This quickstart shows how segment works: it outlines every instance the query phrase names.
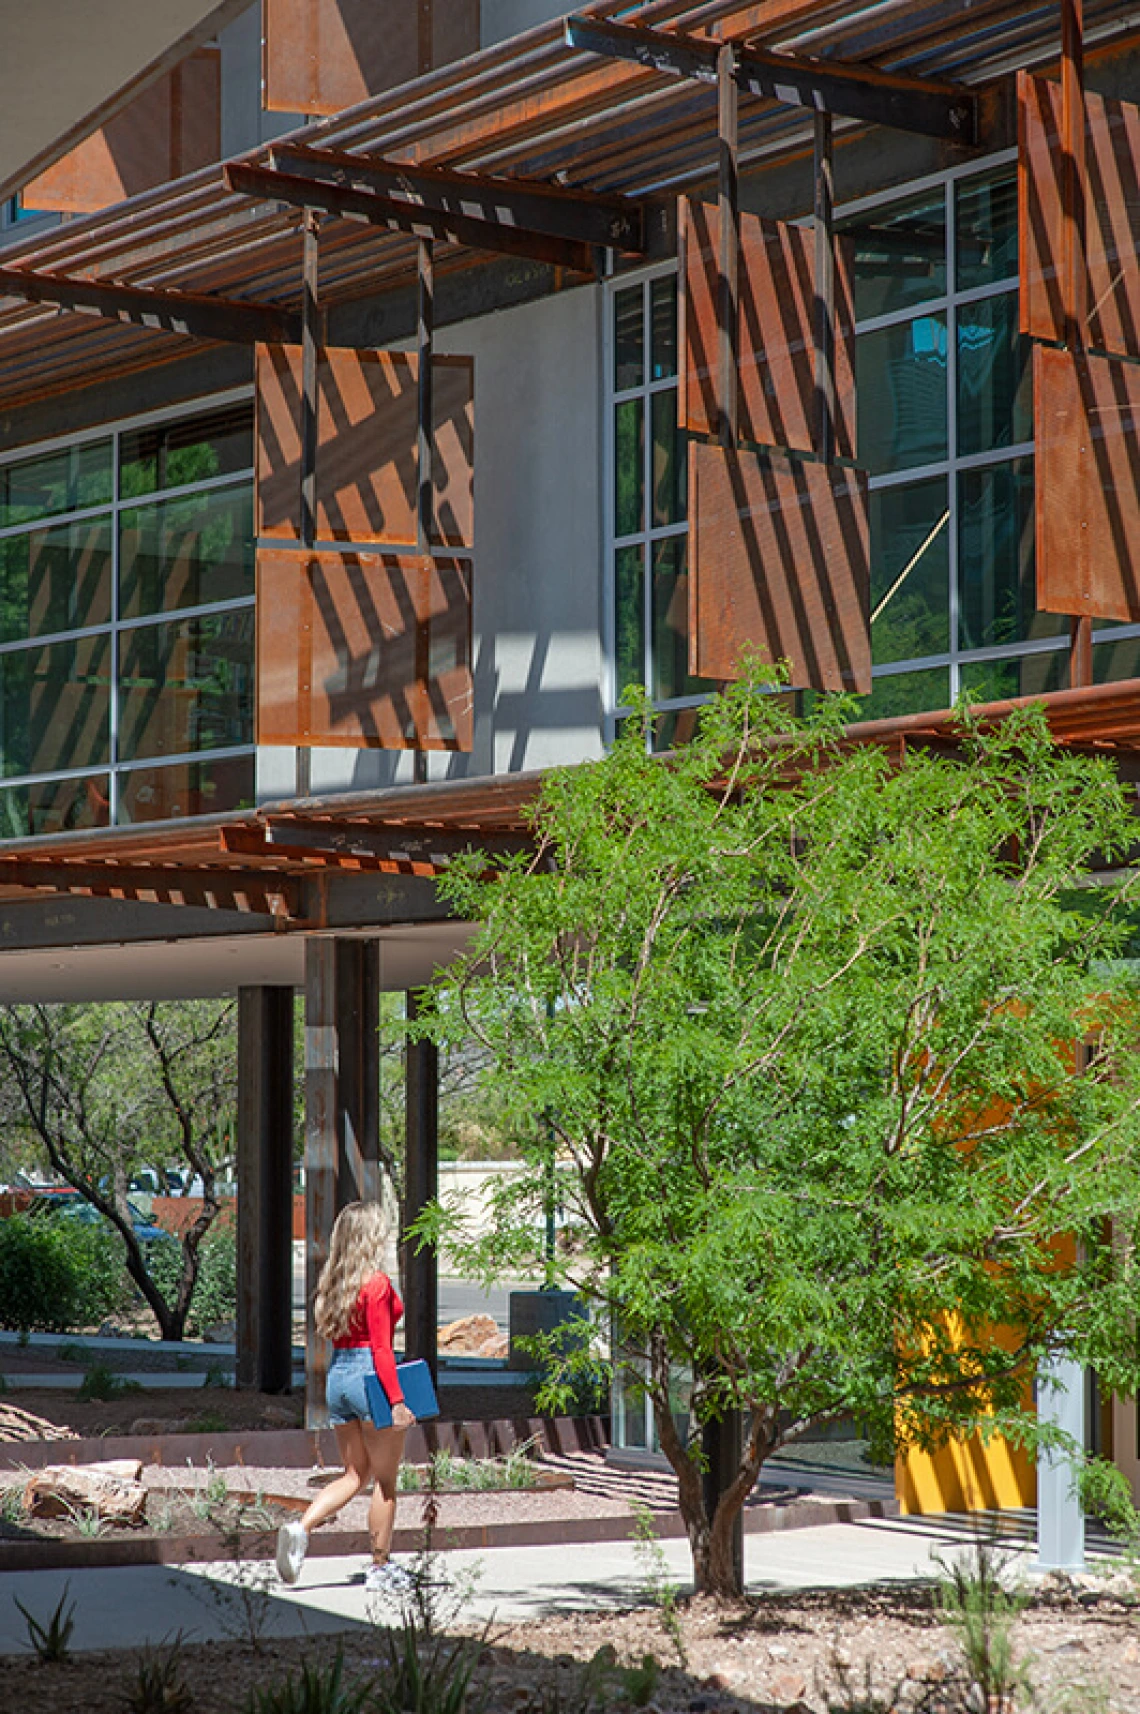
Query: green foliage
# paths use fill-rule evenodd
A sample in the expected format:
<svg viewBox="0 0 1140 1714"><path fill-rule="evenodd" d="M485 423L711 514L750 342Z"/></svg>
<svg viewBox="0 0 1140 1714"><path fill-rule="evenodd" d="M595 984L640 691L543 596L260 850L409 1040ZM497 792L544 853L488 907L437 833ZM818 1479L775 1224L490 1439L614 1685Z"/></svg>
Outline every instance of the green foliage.
<svg viewBox="0 0 1140 1714"><path fill-rule="evenodd" d="M673 1647L682 1670L688 1666L687 1653L677 1605L679 1590L670 1575L668 1561L659 1541L652 1509L643 1501L631 1497L629 1503L634 1519L634 1551L641 1575L642 1585L647 1597L658 1610L663 1630Z"/></svg>
<svg viewBox="0 0 1140 1714"><path fill-rule="evenodd" d="M555 1273L589 1300L597 1324L619 1329L618 1363L640 1365L698 1554L698 1587L730 1588L728 1529L746 1490L738 1484L703 1530L698 1438L703 1424L734 1408L745 1412L751 1470L795 1435L848 1414L866 1425L875 1455L984 1428L1030 1443L1038 1431L1028 1388L1037 1360L1065 1348L1120 1392L1137 1390L1140 1362L1130 1331L1140 1278L1140 1003L1126 965L1133 905L1127 886L1085 886L1090 860L1120 857L1133 840L1130 804L1108 761L1057 750L1039 709L1022 710L982 732L961 713L961 756L842 745L843 706L822 701L802 720L747 677L705 709L695 740L666 763L650 754L643 702L604 761L548 776L533 821L542 856L503 860L490 881L484 855L453 864L442 886L458 918L483 924L466 953L441 976L414 1034L479 1041L504 1121L523 1139L526 1170L499 1185L485 1230L466 1230L454 1209L435 1208L418 1228L481 1279L542 1272L552 1159L563 1216ZM597 1354L567 1343L543 1403L554 1406ZM671 1408L690 1377L684 1440ZM1092 1040L1094 1067L1083 1075L1072 1044Z"/></svg>
<svg viewBox="0 0 1140 1714"><path fill-rule="evenodd" d="M1134 1563L1140 1555L1140 1513L1133 1499L1130 1485L1122 1470L1105 1459L1091 1456L1082 1464L1079 1481L1081 1505L1087 1515L1098 1520L1124 1547Z"/></svg>
<svg viewBox="0 0 1140 1714"><path fill-rule="evenodd" d="M466 1714L483 1706L485 1698L473 1692L472 1679L482 1651L482 1642L468 1637L448 1638L427 1629L408 1612L399 1626L380 1635L381 1666L372 1708L376 1714Z"/></svg>
<svg viewBox="0 0 1140 1714"><path fill-rule="evenodd" d="M134 1682L123 1697L128 1714L189 1714L195 1701L184 1677L181 1654L182 1644L180 1634L170 1643L156 1647L145 1647L138 1659Z"/></svg>
<svg viewBox="0 0 1140 1714"><path fill-rule="evenodd" d="M246 1714L360 1714L369 1704L369 1689L366 1683L352 1683L345 1680L343 1653L339 1651L326 1669L303 1661L299 1672L266 1689L252 1689L246 1704Z"/></svg>
<svg viewBox="0 0 1140 1714"><path fill-rule="evenodd" d="M537 1469L528 1454L533 1441L514 1448L502 1458L465 1459L444 1448L433 1453L427 1469L411 1464L401 1464L396 1485L402 1491L419 1491L423 1489L474 1491L505 1491L535 1488L538 1483Z"/></svg>
<svg viewBox="0 0 1140 1714"><path fill-rule="evenodd" d="M130 1393L142 1391L140 1384L114 1371L103 1360L96 1360L87 1367L76 1395L83 1400L109 1401Z"/></svg>
<svg viewBox="0 0 1140 1714"><path fill-rule="evenodd" d="M37 1619L14 1594L13 1600L25 1622L29 1642L41 1663L47 1664L68 1659L70 1654L70 1643L75 1621L75 1603L68 1601L69 1583L65 1583L61 1596L53 1612L45 1623Z"/></svg>
<svg viewBox="0 0 1140 1714"><path fill-rule="evenodd" d="M57 1217L49 1213L18 1213L0 1221L0 1327L59 1333L94 1323L123 1305L124 1295L121 1254L110 1232Z"/></svg>
<svg viewBox="0 0 1140 1714"><path fill-rule="evenodd" d="M203 1240L199 1252L199 1269L185 1322L185 1332L192 1337L199 1337L207 1328L235 1320L237 1300L236 1275L236 1238L232 1223L212 1225ZM152 1279L166 1300L172 1299L176 1291L183 1263L181 1245L172 1237L151 1244L146 1265Z"/></svg>

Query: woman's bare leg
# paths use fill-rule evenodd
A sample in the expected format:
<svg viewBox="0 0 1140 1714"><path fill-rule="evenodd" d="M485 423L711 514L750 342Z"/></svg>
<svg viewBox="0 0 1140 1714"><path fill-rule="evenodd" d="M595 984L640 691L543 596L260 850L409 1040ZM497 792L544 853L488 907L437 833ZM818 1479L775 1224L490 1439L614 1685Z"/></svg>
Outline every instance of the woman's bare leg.
<svg viewBox="0 0 1140 1714"><path fill-rule="evenodd" d="M306 1531L310 1532L337 1513L367 1485L371 1474L370 1458L359 1420L335 1426L338 1450L345 1467L344 1474L328 1485L313 1501L302 1516L301 1522Z"/></svg>
<svg viewBox="0 0 1140 1714"><path fill-rule="evenodd" d="M389 1556L396 1511L397 1476L404 1450L406 1430L391 1427L379 1429L368 1423L362 1423L362 1440L374 1485L369 1512L369 1527L374 1563L384 1564Z"/></svg>

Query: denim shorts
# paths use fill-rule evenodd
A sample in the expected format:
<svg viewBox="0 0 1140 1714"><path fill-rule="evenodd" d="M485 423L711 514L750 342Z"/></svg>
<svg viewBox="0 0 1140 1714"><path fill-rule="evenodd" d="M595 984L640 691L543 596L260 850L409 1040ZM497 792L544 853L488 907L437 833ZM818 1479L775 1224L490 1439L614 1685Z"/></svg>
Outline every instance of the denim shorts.
<svg viewBox="0 0 1140 1714"><path fill-rule="evenodd" d="M326 1386L326 1399L330 1423L335 1426L358 1420L372 1422L366 1390L366 1377L374 1375L375 1371L371 1350L367 1347L334 1349L328 1372Z"/></svg>

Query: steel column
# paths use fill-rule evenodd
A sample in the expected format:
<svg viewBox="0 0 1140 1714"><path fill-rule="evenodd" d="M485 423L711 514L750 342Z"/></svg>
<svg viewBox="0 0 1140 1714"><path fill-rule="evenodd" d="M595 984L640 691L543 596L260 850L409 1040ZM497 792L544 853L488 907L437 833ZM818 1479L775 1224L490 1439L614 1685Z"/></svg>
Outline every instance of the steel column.
<svg viewBox="0 0 1140 1714"><path fill-rule="evenodd" d="M305 946L306 1252L306 1364L308 1425L317 1427L325 1421L324 1385L329 1349L312 1325L313 1299L337 1211L351 1201L376 1199L380 1194L378 1056L379 952L375 941L309 937Z"/></svg>
<svg viewBox="0 0 1140 1714"><path fill-rule="evenodd" d="M1061 282L1065 341L1071 351L1085 349L1087 322L1086 214L1086 118L1083 57L1083 0L1061 0L1062 58L1061 62L1062 224L1063 237ZM1092 618L1076 615L1070 622L1070 687L1084 687L1092 684Z"/></svg>
<svg viewBox="0 0 1140 1714"><path fill-rule="evenodd" d="M250 986L238 990L237 1225L237 1268L236 1386L268 1393L289 1392L292 1379L293 992L292 987Z"/></svg>
<svg viewBox="0 0 1140 1714"><path fill-rule="evenodd" d="M1083 1366L1071 1358L1059 1357L1041 1365L1038 1376L1037 1409L1040 1422L1052 1425L1069 1437L1078 1452L1039 1450L1037 1462L1037 1514L1038 1548L1037 1567L1042 1569L1083 1570L1085 1561L1085 1521L1076 1487L1077 1462L1085 1437L1085 1376Z"/></svg>
<svg viewBox="0 0 1140 1714"><path fill-rule="evenodd" d="M406 1107L405 1228L438 1193L438 1051L433 1042L409 1040L406 1047L405 1072ZM405 1330L405 1354L428 1361L434 1376L437 1365L438 1288L436 1252L426 1247L418 1250L411 1241L406 1245L403 1275L406 1301ZM407 992L407 1020L413 1021L420 1016L423 999L418 991Z"/></svg>
<svg viewBox="0 0 1140 1714"><path fill-rule="evenodd" d="M738 180L738 96L735 52L731 44L723 44L717 58L718 130L719 276L718 283L718 369L719 439L729 450L737 445L739 412L738 361L739 335L739 252L740 246Z"/></svg>
<svg viewBox="0 0 1140 1714"><path fill-rule="evenodd" d="M733 1409L720 1419L706 1424L702 1431L702 1448L705 1460L705 1468L702 1474L703 1496L706 1511L710 1524L722 1494L728 1489L738 1473L743 1453L743 1422L741 1413ZM737 1513L733 1526L732 1555L738 1586L743 1589L744 1570L743 1553L743 1507Z"/></svg>

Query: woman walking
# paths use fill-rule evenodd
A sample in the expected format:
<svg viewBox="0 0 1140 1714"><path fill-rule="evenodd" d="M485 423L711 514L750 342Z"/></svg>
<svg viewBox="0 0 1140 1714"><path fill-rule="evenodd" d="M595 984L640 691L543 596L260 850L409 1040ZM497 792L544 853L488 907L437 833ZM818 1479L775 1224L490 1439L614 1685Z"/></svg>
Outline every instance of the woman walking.
<svg viewBox="0 0 1140 1714"><path fill-rule="evenodd" d="M347 1204L334 1222L328 1259L321 1272L314 1304L315 1326L335 1346L326 1382L326 1401L345 1471L309 1505L299 1522L285 1524L278 1534L277 1568L285 1583L297 1582L312 1530L335 1515L370 1483L374 1486L368 1515L373 1559L365 1580L370 1592L396 1588L406 1575L388 1560L395 1518L397 1477L407 1430L416 1419L403 1400L392 1345L392 1335L404 1308L389 1277L382 1271L388 1227L379 1203ZM375 1372L392 1409L392 1426L374 1427L365 1382Z"/></svg>

